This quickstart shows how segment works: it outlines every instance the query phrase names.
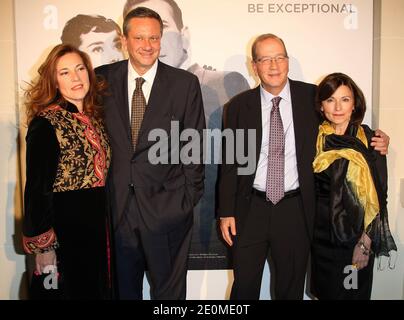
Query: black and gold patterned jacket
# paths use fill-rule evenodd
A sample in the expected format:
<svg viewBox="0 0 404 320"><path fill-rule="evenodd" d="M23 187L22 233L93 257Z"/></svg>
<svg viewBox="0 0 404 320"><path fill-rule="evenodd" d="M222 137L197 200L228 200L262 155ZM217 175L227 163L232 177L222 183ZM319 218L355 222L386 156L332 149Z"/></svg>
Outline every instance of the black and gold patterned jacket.
<svg viewBox="0 0 404 320"><path fill-rule="evenodd" d="M27 147L26 162L26 183L24 197L25 210L24 219L24 248L27 253L40 253L56 248L58 244L53 228L54 214L54 193L102 187L104 186L111 158L111 151L105 128L102 121L78 112L76 106L67 102L64 106L54 105L46 109L31 121L26 138Z"/></svg>

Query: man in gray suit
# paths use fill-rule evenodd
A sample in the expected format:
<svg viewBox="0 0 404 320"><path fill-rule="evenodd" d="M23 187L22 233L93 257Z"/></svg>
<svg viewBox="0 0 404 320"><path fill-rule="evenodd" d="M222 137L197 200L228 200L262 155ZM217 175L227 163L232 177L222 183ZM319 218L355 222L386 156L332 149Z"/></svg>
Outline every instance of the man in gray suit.
<svg viewBox="0 0 404 320"><path fill-rule="evenodd" d="M166 64L189 71L197 76L201 86L206 124L209 129L221 128L222 120L223 106L235 95L250 88L246 79L239 72L218 71L206 65L202 66L196 63L190 65L189 58L189 36L188 27L183 25L182 12L175 1L171 0L127 0L123 12L123 18L132 9L140 6L147 7L159 13L164 23L164 33L161 43L161 51L159 59ZM217 177L217 165L208 162L205 168L205 190L201 200L194 210L195 222L189 264L189 269L222 269L230 267L227 259L228 251L221 241L217 238L215 213L216 203L215 188ZM200 259L200 254L210 254L210 259ZM221 150L213 150L218 153ZM213 163L213 156L210 162Z"/></svg>

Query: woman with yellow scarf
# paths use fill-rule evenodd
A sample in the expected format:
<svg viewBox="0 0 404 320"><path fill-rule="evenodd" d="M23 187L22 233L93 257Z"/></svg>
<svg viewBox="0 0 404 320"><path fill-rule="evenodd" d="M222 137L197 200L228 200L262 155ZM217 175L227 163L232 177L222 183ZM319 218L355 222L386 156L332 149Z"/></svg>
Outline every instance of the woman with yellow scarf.
<svg viewBox="0 0 404 320"><path fill-rule="evenodd" d="M374 133L368 126L361 124L366 110L365 98L361 90L349 76L341 73L333 73L324 78L317 88L316 108L325 121L320 126L316 145L317 151L313 166L316 178L317 209L312 250L312 292L319 299L341 299L345 300L370 299L372 286L374 257L381 255L390 257L390 250L397 250L389 229L387 213L387 172L386 157L375 151L369 144Z"/></svg>

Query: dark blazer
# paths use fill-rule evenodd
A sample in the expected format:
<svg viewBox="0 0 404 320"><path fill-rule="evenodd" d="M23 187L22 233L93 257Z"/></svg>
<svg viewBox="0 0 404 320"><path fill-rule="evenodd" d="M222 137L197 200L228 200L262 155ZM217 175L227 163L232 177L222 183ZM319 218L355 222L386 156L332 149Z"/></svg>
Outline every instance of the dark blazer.
<svg viewBox="0 0 404 320"><path fill-rule="evenodd" d="M159 164L155 165L149 162L148 155L150 148L157 142L148 140L149 131L157 128L165 130L168 135L167 142L170 147L166 151L170 161L171 147L171 121L178 121L180 130L188 128L194 128L201 132L205 127L205 121L200 86L197 77L186 71L171 67L159 61L157 71L144 117L139 133L137 148L134 153L131 145L130 122L128 102L128 59L108 65L101 66L95 70L97 74L102 76L107 80L109 87L108 94L104 98L106 123L112 149L112 158L111 171L108 183L111 197L111 203L115 226L120 224L131 194L135 193L140 213L146 226L153 232L165 233L188 221L192 220L192 211L194 206L200 198L203 192L204 169L203 164ZM187 143L181 142L180 147Z"/></svg>
<svg viewBox="0 0 404 320"><path fill-rule="evenodd" d="M299 182L303 203L306 227L311 239L315 212L315 201L314 178L312 164L315 154L315 146L319 121L315 108L315 94L316 86L302 82L289 80L291 94L296 147L296 152ZM242 230L243 220L248 213L255 175L255 171L250 175L237 175L237 168L242 167L236 159L232 159L234 164L223 164L220 169L219 186L219 202L218 213L219 217L236 217L236 226L238 234ZM262 136L262 114L261 109L260 86L244 92L229 101L226 127L232 130L239 129L256 129L256 167L258 162L261 148ZM244 145L246 151L248 146L247 138L245 138ZM225 149L221 154L226 155Z"/></svg>

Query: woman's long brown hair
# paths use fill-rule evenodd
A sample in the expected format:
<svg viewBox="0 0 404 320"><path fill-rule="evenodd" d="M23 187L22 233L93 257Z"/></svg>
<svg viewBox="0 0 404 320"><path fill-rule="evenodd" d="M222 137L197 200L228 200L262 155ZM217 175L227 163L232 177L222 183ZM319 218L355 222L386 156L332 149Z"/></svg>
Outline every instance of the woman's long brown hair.
<svg viewBox="0 0 404 320"><path fill-rule="evenodd" d="M51 105L57 105L67 102L57 88L57 72L56 67L58 62L61 57L69 53L75 53L80 56L88 72L89 78L89 90L83 101L83 111L88 115L97 118L102 118L101 97L104 93L107 85L105 81L97 78L93 69L90 59L87 54L70 45L64 44L60 44L54 47L38 70L39 76L38 80L29 87L25 92L25 101L27 120L28 125L34 117Z"/></svg>

